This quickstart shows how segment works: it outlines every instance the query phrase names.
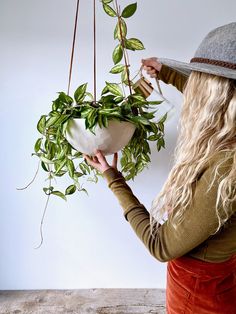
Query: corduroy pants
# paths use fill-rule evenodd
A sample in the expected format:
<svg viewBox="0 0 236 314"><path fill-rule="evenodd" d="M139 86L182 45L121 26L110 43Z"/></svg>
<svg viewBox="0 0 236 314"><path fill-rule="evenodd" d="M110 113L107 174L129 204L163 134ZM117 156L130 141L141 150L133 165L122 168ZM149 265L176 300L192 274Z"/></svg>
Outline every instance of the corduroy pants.
<svg viewBox="0 0 236 314"><path fill-rule="evenodd" d="M236 314L236 255L233 255L229 260L219 263L214 263L203 261L186 256L183 256L172 260L167 263L167 276L166 299L166 304L167 314Z"/></svg>

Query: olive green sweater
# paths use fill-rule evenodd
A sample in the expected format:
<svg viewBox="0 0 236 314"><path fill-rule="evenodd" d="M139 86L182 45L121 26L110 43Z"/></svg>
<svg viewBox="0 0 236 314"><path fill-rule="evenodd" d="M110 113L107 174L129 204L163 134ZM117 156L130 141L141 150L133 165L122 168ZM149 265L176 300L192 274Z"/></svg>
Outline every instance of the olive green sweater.
<svg viewBox="0 0 236 314"><path fill-rule="evenodd" d="M232 166L233 158L229 159L220 166L218 173L215 178L213 186L207 194L206 192L212 179L211 172L214 165L222 156L226 152L217 152L211 159L208 166L197 180L195 186L193 198L193 205L185 211L183 222L179 225L177 230L174 229L170 218L161 225L159 225L158 234L154 239L151 235L150 228L150 215L144 205L140 203L138 199L133 193L120 171L111 167L102 173L103 177L107 180L108 186L115 195L124 211L124 217L130 224L134 231L152 255L159 261L164 262L185 255L202 260L212 262L220 262L229 259L231 255L236 254L236 201L233 205L233 212L227 222L214 236L210 234L216 230L218 223L215 208L217 191L219 184L219 177L226 174ZM172 84L182 92L187 77L185 77L165 66L163 66L158 76L163 82Z"/></svg>

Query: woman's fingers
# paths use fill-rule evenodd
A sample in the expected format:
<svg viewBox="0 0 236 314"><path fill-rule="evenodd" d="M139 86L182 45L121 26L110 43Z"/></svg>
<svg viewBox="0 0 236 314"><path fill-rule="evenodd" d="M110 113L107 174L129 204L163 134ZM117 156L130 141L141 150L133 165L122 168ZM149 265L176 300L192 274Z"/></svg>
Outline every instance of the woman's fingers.
<svg viewBox="0 0 236 314"><path fill-rule="evenodd" d="M160 71L162 65L158 60L158 58L154 57L150 57L152 58L143 59L141 60L142 64L145 67L143 68L147 67L151 67L155 69L156 71Z"/></svg>
<svg viewBox="0 0 236 314"><path fill-rule="evenodd" d="M151 67L155 67L157 65L157 61L156 58L149 58L147 59L142 59L142 62L143 66Z"/></svg>
<svg viewBox="0 0 236 314"><path fill-rule="evenodd" d="M156 72L149 75L151 76L149 77L153 78L157 77L157 73Z"/></svg>
<svg viewBox="0 0 236 314"><path fill-rule="evenodd" d="M93 161L97 163L98 161L98 160L97 156L93 156L92 159L93 157Z"/></svg>
<svg viewBox="0 0 236 314"><path fill-rule="evenodd" d="M96 157L95 155L96 159L97 157L98 162L100 162L102 164L107 164L106 158L105 157L100 150L95 150Z"/></svg>
<svg viewBox="0 0 236 314"><path fill-rule="evenodd" d="M112 164L112 167L117 168L117 167L118 153L116 153L118 152L114 153Z"/></svg>
<svg viewBox="0 0 236 314"><path fill-rule="evenodd" d="M149 77L155 78L153 77L157 77L157 70L153 67L148 66L144 66L144 70L146 70L147 74L151 76Z"/></svg>
<svg viewBox="0 0 236 314"><path fill-rule="evenodd" d="M149 75L156 74L157 71L153 68L149 70L147 70L147 72Z"/></svg>
<svg viewBox="0 0 236 314"><path fill-rule="evenodd" d="M95 152L93 152L97 155L90 157L83 153L83 156L87 162L89 164L98 170L103 173L103 172L109 168L113 167L113 168L117 169L118 152L114 153L112 164L111 166L108 164L106 159L102 152L99 150L95 150Z"/></svg>
<svg viewBox="0 0 236 314"><path fill-rule="evenodd" d="M96 165L97 163L91 158L87 155L85 154L83 154L83 156L86 160L91 166L96 167Z"/></svg>

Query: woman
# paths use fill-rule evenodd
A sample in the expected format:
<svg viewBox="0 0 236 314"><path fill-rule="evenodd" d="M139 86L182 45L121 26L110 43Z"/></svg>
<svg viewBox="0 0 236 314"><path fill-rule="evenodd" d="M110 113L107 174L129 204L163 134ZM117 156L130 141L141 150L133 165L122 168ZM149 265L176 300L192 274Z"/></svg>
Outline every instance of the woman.
<svg viewBox="0 0 236 314"><path fill-rule="evenodd" d="M183 93L183 102L180 120L180 130L174 155L174 165L161 191L153 201L150 214L133 194L122 174L117 168L118 153L114 154L113 162L110 166L102 153L98 151L93 158L84 155L88 163L100 171L108 183L109 188L114 192L124 210L124 216L151 254L158 260L162 262L167 262L167 278L166 301L167 313L194 313L199 314L210 313L231 314L236 313L236 83L236 23L231 23L214 29L204 38L190 63L186 63L168 59L150 58L142 61L143 65L151 77L157 77L166 83L171 83ZM167 213L167 221L162 219Z"/></svg>

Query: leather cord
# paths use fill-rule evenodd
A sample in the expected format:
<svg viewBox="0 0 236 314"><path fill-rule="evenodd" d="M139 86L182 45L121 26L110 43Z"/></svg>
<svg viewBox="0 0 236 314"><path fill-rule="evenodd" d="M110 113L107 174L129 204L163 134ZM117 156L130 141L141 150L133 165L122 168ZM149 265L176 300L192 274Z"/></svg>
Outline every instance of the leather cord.
<svg viewBox="0 0 236 314"><path fill-rule="evenodd" d="M93 3L93 27L94 29L93 34L94 32L93 41L94 50L93 52L94 62L93 67L94 65L94 102L96 106L96 1L94 0Z"/></svg>
<svg viewBox="0 0 236 314"><path fill-rule="evenodd" d="M70 62L69 75L68 84L67 95L69 95L71 81L72 69L73 63L74 51L75 43L77 28L78 15L79 9L79 4L80 0L77 0L76 11L74 26L73 38L71 54Z"/></svg>

